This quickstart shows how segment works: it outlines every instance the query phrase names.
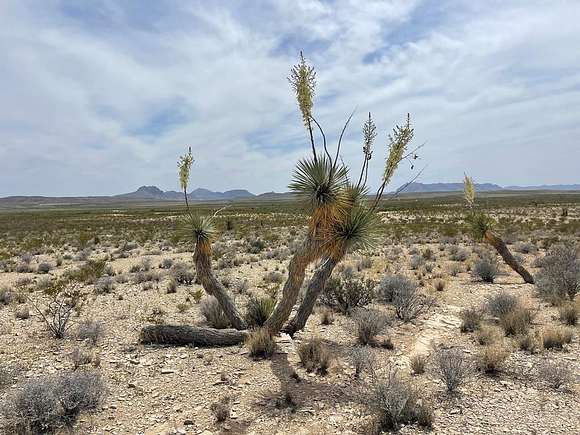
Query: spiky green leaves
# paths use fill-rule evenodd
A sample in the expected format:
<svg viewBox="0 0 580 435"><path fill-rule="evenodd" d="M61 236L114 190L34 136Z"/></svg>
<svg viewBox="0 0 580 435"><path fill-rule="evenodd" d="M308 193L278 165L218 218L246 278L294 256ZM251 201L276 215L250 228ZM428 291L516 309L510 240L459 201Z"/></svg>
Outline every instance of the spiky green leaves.
<svg viewBox="0 0 580 435"><path fill-rule="evenodd" d="M288 79L296 95L297 100L305 125L309 127L312 114L313 103L313 99L316 83L316 73L313 67L307 64L307 63L301 51L299 63L292 68Z"/></svg>
<svg viewBox="0 0 580 435"><path fill-rule="evenodd" d="M194 160L191 151L191 147L189 147L188 153L181 156L178 162L179 174L180 188L185 192L187 191L187 187L189 182L191 167Z"/></svg>
<svg viewBox="0 0 580 435"><path fill-rule="evenodd" d="M476 196L475 187L472 178L465 174L464 179L464 197L466 201L469 208L473 208L475 204L475 194Z"/></svg>
<svg viewBox="0 0 580 435"><path fill-rule="evenodd" d="M308 158L300 160L295 169L293 179L289 186L290 190L301 197L314 209L322 207L337 206L343 201L343 192L346 185L348 172L347 168L341 165L334 167L332 161L326 157L315 160L312 158Z"/></svg>
<svg viewBox="0 0 580 435"><path fill-rule="evenodd" d="M213 219L210 217L200 216L196 214L186 214L178 228L178 235L185 239L191 240L195 243L209 244L213 241L216 235L216 229L213 223Z"/></svg>
<svg viewBox="0 0 580 435"><path fill-rule="evenodd" d="M333 225L329 233L328 241L325 247L328 254L337 258L339 258L347 252L352 250L361 249L370 249L375 246L380 220L377 214L365 207L360 206L356 206Z"/></svg>
<svg viewBox="0 0 580 435"><path fill-rule="evenodd" d="M482 240L487 232L493 229L495 222L492 218L480 212L473 212L466 217L466 222L469 226L469 230L473 237L477 240Z"/></svg>
<svg viewBox="0 0 580 435"><path fill-rule="evenodd" d="M408 145L414 137L414 130L411 126L410 121L410 115L407 115L406 123L402 126L396 125L389 137L389 154L385 166L383 177L383 184L386 185L390 182L399 164L404 157Z"/></svg>

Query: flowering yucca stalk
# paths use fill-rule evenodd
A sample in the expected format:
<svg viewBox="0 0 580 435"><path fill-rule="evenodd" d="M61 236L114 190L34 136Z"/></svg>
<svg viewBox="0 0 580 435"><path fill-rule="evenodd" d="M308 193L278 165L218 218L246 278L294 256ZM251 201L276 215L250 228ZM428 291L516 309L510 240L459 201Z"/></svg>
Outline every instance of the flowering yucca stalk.
<svg viewBox="0 0 580 435"><path fill-rule="evenodd" d="M470 209L474 207L475 203L475 187L472 178L465 174L464 177L464 197L466 201L468 206Z"/></svg>
<svg viewBox="0 0 580 435"><path fill-rule="evenodd" d="M180 157L178 162L179 176L180 188L183 190L187 209L189 213L189 206L187 194L187 190L190 176L191 167L194 160L192 156L191 147L189 147L188 151L189 152Z"/></svg>
<svg viewBox="0 0 580 435"><path fill-rule="evenodd" d="M292 68L288 79L295 93L298 104L303 120L305 126L309 133L314 161L318 160L317 159L312 127L312 116L313 100L316 84L316 73L313 67L307 64L307 63L301 51L299 63Z"/></svg>

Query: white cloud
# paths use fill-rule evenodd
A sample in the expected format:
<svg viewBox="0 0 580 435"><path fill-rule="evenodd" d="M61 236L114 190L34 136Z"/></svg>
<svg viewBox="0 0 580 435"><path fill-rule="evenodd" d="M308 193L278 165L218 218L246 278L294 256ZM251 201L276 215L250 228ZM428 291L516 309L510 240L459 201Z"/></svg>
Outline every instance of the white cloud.
<svg viewBox="0 0 580 435"><path fill-rule="evenodd" d="M580 12L580 4L562 1L547 3L538 1L439 3L399 1L307 1L219 3L158 1L150 11L140 2L59 2L13 1L3 5L0 25L0 196L16 194L109 194L132 190L142 184L156 184L165 189L176 188L175 161L188 144L192 146L196 159L192 180L195 185L214 189L247 188L255 192L286 189L295 160L307 154L307 142L285 77L300 48L317 66L319 82L316 115L334 141L346 117L355 106L358 110L344 145L344 160L355 163L360 155L360 125L370 109L381 131L381 141L371 163L372 176L380 173L386 133L410 111L415 122L418 143L426 141L422 162L429 165L423 181L458 181L465 170L480 180L507 184L578 183L580 94L580 62L576 47L580 34L575 18ZM394 184L403 182L409 174L404 169Z"/></svg>

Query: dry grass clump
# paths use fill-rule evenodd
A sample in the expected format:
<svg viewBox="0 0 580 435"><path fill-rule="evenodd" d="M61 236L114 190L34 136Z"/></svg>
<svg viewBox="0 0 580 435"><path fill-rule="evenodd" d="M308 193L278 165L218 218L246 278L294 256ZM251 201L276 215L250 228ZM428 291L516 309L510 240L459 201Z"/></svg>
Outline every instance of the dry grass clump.
<svg viewBox="0 0 580 435"><path fill-rule="evenodd" d="M529 308L518 307L517 308L501 317L500 320L500 324L505 332L506 336L520 335L525 334L528 332L530 325L533 319L533 313Z"/></svg>
<svg viewBox="0 0 580 435"><path fill-rule="evenodd" d="M100 321L90 320L83 320L78 324L77 329L77 338L81 340L88 340L94 345L96 345L100 339L104 336L105 332L105 326L104 322Z"/></svg>
<svg viewBox="0 0 580 435"><path fill-rule="evenodd" d="M334 323L334 314L332 310L327 307L322 307L319 312L320 322L321 325L329 325L333 323Z"/></svg>
<svg viewBox="0 0 580 435"><path fill-rule="evenodd" d="M370 369L374 366L375 362L375 358L373 353L367 347L361 346L357 346L350 349L349 356L355 370L354 374L355 378L359 378L362 373L366 370Z"/></svg>
<svg viewBox="0 0 580 435"><path fill-rule="evenodd" d="M531 332L527 332L527 333L516 336L516 342L519 349L523 351L527 351L531 353L534 353L538 350L539 344L538 338L533 334Z"/></svg>
<svg viewBox="0 0 580 435"><path fill-rule="evenodd" d="M495 373L501 370L503 365L510 354L508 350L502 346L498 345L484 347L479 353L477 361L477 365L479 369L486 373Z"/></svg>
<svg viewBox="0 0 580 435"><path fill-rule="evenodd" d="M572 301L580 288L580 252L577 246L567 243L552 246L546 256L539 261L539 264L541 269L536 278L536 288L541 297L550 302L555 304L564 299L568 298Z"/></svg>
<svg viewBox="0 0 580 435"><path fill-rule="evenodd" d="M331 353L327 346L318 338L312 338L300 344L297 350L301 363L308 372L316 371L321 374L326 374L332 362L333 358Z"/></svg>
<svg viewBox="0 0 580 435"><path fill-rule="evenodd" d="M444 290L446 286L446 282L442 279L437 279L433 282L433 286L436 291L442 291Z"/></svg>
<svg viewBox="0 0 580 435"><path fill-rule="evenodd" d="M500 318L509 313L513 311L519 305L519 301L518 297L510 293L503 291L501 291L491 296L487 300L487 308L491 315Z"/></svg>
<svg viewBox="0 0 580 435"><path fill-rule="evenodd" d="M269 358L273 355L276 348L276 344L274 339L270 333L266 329L260 328L250 333L246 339L245 343L249 350L250 356L257 358Z"/></svg>
<svg viewBox="0 0 580 435"><path fill-rule="evenodd" d="M230 396L223 396L218 402L214 402L210 405L210 409L214 415L217 422L223 422L227 420L230 416L231 412L231 400Z"/></svg>
<svg viewBox="0 0 580 435"><path fill-rule="evenodd" d="M417 374L422 374L425 372L425 368L428 360L428 356L423 354L416 354L418 355L413 355L410 359L410 366L413 373L414 374L419 375Z"/></svg>
<svg viewBox="0 0 580 435"><path fill-rule="evenodd" d="M8 305L13 301L15 293L8 287L4 287L0 288L0 304L4 305Z"/></svg>
<svg viewBox="0 0 580 435"><path fill-rule="evenodd" d="M363 345L376 345L376 336L382 332L388 324L388 319L386 315L378 310L368 309L362 309L362 308L355 311L354 318L358 342Z"/></svg>
<svg viewBox="0 0 580 435"><path fill-rule="evenodd" d="M461 386L471 373L471 365L462 350L457 348L447 349L442 348L435 351L434 358L436 373L440 380L444 382L449 393L453 393Z"/></svg>
<svg viewBox="0 0 580 435"><path fill-rule="evenodd" d="M216 298L212 296L207 296L201 301L200 306L200 310L201 314L205 317L207 324L212 327L218 329L224 329L230 327L231 325L229 320L225 314Z"/></svg>
<svg viewBox="0 0 580 435"><path fill-rule="evenodd" d="M483 319L483 313L481 308L474 307L462 309L459 315L462 321L460 328L460 332L473 332L480 329L480 326Z"/></svg>
<svg viewBox="0 0 580 435"><path fill-rule="evenodd" d="M569 329L564 327L548 327L543 331L542 338L542 344L544 349L562 349L565 344L569 344L572 340L573 336L573 332Z"/></svg>
<svg viewBox="0 0 580 435"><path fill-rule="evenodd" d="M571 326L576 326L580 312L580 308L578 304L573 302L569 302L564 304L560 307L559 312L560 320L565 324Z"/></svg>

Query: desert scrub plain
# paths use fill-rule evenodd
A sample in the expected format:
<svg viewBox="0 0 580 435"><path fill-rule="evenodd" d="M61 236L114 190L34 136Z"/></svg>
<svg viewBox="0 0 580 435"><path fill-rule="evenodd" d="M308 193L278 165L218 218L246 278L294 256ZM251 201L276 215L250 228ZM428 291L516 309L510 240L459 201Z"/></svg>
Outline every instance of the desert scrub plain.
<svg viewBox="0 0 580 435"><path fill-rule="evenodd" d="M496 229L517 259L534 275L535 284L529 284L504 264L495 250L468 235L463 197L456 195L402 196L379 204L380 234L376 248L348 254L335 269L304 329L291 335L252 334L244 343L220 347L143 344L140 336L145 325L203 325L227 329L231 324L215 300L204 292L194 268L191 242L181 237L179 218L184 212L182 205L119 204L109 208L64 207L0 211L0 425L6 433L45 433L71 430L75 433L308 434L368 434L397 429L402 433L578 433L580 417L578 382L580 359L577 319L580 260L576 248L580 233L580 194L498 193L479 196L479 208L497 221ZM297 201L231 203L215 219L218 235L211 253L216 276L228 290L250 328L260 326L272 312L288 273L288 261L307 233L308 213ZM193 205L192 209L207 216L223 206L217 204ZM317 263L309 265L302 295ZM66 299L59 284L67 277Z"/></svg>

